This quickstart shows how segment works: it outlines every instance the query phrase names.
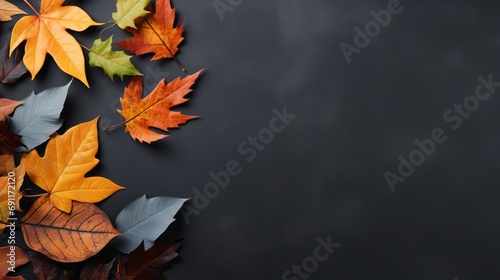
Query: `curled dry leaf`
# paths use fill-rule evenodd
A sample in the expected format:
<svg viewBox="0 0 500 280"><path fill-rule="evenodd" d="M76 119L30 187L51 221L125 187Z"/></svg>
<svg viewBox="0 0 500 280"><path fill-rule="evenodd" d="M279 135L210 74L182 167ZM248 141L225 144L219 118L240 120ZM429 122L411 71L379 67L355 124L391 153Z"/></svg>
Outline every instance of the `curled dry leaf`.
<svg viewBox="0 0 500 280"><path fill-rule="evenodd" d="M97 165L99 161L95 156L98 149L97 119L80 124L70 129L62 135L54 134L48 142L44 156L40 157L36 150L32 150L26 157L26 171L31 180L42 189L49 193L50 200L58 209L67 213L71 212L72 206L72 201L76 201L94 203L99 202L108 197L116 191L124 188L103 177L83 177L87 173Z"/></svg>
<svg viewBox="0 0 500 280"><path fill-rule="evenodd" d="M85 260L99 252L111 239L122 234L114 228L106 214L93 204L87 203L74 202L73 208L70 214L65 213L57 209L50 201L49 197L46 195L38 199L22 219L21 228L26 243L31 249L39 252L56 261L63 262L77 262Z"/></svg>

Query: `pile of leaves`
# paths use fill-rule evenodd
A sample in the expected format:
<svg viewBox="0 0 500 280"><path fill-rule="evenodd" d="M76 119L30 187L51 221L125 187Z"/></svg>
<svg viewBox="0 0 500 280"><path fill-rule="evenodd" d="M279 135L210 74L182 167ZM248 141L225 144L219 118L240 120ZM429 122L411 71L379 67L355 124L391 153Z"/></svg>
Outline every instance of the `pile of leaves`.
<svg viewBox="0 0 500 280"><path fill-rule="evenodd" d="M25 279L21 276L13 276L15 268L30 262L36 275L41 279L162 279L162 271L177 255L178 242L156 242L174 220L176 214L187 199L164 196L149 198L144 195L123 208L113 224L105 213L95 205L123 188L107 178L86 176L99 162L96 156L99 147L98 136L98 118L76 125L61 134L57 133L63 122L60 118L72 81L65 85L32 93L22 100L13 100L0 97L0 234L9 245L0 249L0 279ZM169 136L151 128L166 132L195 118L170 109L189 100L185 97L202 71L167 82L163 79L147 96L143 98L142 75L131 62L132 55L153 54L152 60L170 59L177 63L183 72L187 72L176 57L183 35L182 22L175 27L175 11L168 0L155 0L154 5L148 0L118 0L110 20L90 48L82 45L66 30L81 32L92 26L104 25L95 21L82 9L76 6L63 6L64 0L40 0L38 11L28 0L23 0L28 9L24 10L5 0L0 0L0 21L9 21L20 16L11 31L0 36L0 82L13 83L29 71L33 80L44 66L46 55L50 54L61 70L89 87L85 72L86 64L92 67L100 67L111 80L115 77L134 76L126 88L118 112L124 119L122 123L106 128L112 129L122 125L135 141L150 143ZM115 26L132 34L124 42L113 43L113 34L103 41L102 34ZM17 247L16 239L10 238L19 223L26 248ZM42 192L35 194L26 194L29 190L23 183L26 175ZM23 213L20 201L26 197L36 198ZM9 251L16 254L15 262L10 264ZM98 254L111 249L115 254ZM83 55L83 50L88 51L88 59ZM113 45L123 50L113 50Z"/></svg>

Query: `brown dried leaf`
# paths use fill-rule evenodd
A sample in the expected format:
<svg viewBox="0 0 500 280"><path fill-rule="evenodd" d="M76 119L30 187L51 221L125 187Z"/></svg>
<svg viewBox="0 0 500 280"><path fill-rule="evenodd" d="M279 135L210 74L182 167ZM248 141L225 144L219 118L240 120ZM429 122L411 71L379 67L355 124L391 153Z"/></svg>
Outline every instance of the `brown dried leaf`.
<svg viewBox="0 0 500 280"><path fill-rule="evenodd" d="M142 243L133 251L129 255L126 260L120 259L116 280L128 280L151 279L164 279L161 273L170 262L179 255L175 250L179 247L180 243L175 243L173 244L166 242L160 244L156 244L148 250L144 251L144 243Z"/></svg>
<svg viewBox="0 0 500 280"><path fill-rule="evenodd" d="M48 195L44 195L33 204L22 220L21 228L27 245L32 249L42 253L46 256L54 260L67 263L72 262L77 262L85 260L99 252L111 239L122 234L114 228L106 214L93 204L87 203L73 202L73 208L70 214L60 211L51 203Z"/></svg>

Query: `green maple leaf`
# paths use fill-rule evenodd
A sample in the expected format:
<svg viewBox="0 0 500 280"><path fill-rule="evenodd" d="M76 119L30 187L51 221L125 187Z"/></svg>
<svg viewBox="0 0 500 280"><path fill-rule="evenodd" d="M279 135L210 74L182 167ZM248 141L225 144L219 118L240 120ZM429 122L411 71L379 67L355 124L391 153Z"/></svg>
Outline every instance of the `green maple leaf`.
<svg viewBox="0 0 500 280"><path fill-rule="evenodd" d="M139 17L145 16L149 12L144 9L150 2L150 0L118 0L116 6L118 11L112 13L112 17L116 22L118 26L122 29L129 27L136 28L134 21Z"/></svg>
<svg viewBox="0 0 500 280"><path fill-rule="evenodd" d="M138 75L142 75L135 67L131 62L130 59L132 56L127 55L122 51L112 51L111 47L112 41L112 36L105 41L103 41L100 39L95 40L90 50L89 55L89 65L93 67L101 67L109 77L113 80L113 76L116 74L118 76L123 80L123 75L129 75L133 76Z"/></svg>

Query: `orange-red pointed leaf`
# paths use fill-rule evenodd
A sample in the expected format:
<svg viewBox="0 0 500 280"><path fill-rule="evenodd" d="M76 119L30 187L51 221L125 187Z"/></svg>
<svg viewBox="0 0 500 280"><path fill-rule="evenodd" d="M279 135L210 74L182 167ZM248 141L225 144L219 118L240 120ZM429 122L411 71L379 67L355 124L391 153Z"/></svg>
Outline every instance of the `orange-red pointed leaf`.
<svg viewBox="0 0 500 280"><path fill-rule="evenodd" d="M117 44L116 45L137 55L140 55L148 53L154 53L152 60L157 60L163 58L173 58L179 48L178 45L183 41L182 32L183 34L182 22L176 27L174 27L175 13L175 9L171 8L170 0L156 0L156 13L151 13L142 18L138 19L135 24L138 29L130 28L125 29L134 35L133 37Z"/></svg>
<svg viewBox="0 0 500 280"><path fill-rule="evenodd" d="M188 75L185 79L177 78L166 85L163 79L157 86L146 98L142 98L143 93L142 80L141 76L136 76L125 90L124 98L120 99L123 110L118 110L121 115L125 118L126 131L129 132L133 139L149 143L167 137L167 135L158 133L149 128L157 128L166 131L170 128L176 128L190 120L197 117L185 115L175 111L171 111L171 108L189 100L183 97L192 91L191 87L195 82L201 71L192 75Z"/></svg>

